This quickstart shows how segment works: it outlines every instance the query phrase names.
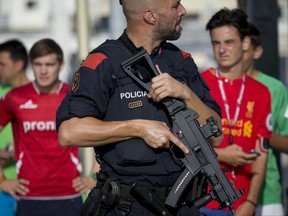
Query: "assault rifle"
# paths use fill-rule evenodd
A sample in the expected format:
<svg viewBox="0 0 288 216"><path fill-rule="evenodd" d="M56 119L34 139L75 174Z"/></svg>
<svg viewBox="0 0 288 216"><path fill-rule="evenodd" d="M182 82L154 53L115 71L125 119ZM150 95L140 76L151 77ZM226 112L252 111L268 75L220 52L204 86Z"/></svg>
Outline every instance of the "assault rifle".
<svg viewBox="0 0 288 216"><path fill-rule="evenodd" d="M203 206L215 199L219 204L219 209L227 207L235 214L232 204L244 194L244 190L235 190L227 178L217 159L217 155L207 140L212 136L218 137L222 133L217 124L216 120L212 117L207 119L207 124L201 126L197 120L199 114L195 111L187 107L184 102L173 98L166 98L161 101L165 106L170 116L172 123L172 131L189 149L189 154L184 154L177 146L172 144L170 148L174 155L182 161L185 166L185 170L181 174L173 186L166 199L164 204L176 208L184 197L189 193L195 206L199 208ZM159 74L145 48L137 54L120 64L124 70L129 76L146 90L149 91L151 87L151 79ZM200 183L203 187L195 191L195 184ZM207 191L208 183L211 189Z"/></svg>

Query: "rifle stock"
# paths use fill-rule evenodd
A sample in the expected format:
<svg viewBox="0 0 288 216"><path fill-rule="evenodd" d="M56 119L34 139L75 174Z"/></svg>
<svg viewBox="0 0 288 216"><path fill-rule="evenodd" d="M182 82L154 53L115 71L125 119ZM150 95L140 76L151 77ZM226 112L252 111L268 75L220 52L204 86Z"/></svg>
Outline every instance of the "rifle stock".
<svg viewBox="0 0 288 216"><path fill-rule="evenodd" d="M207 140L212 136L218 137L222 133L217 124L216 120L212 117L207 119L207 124L202 126L198 123L197 119L199 115L197 112L187 107L182 101L172 98L166 98L162 100L169 113L172 123L172 131L189 149L189 154L185 155L178 147L172 144L170 148L174 155L176 157L180 159L186 167L170 191L165 202L166 205L173 207L177 207L187 190L191 189L191 185L197 179L203 183L203 179L210 185L211 191L204 190L192 191L193 201L195 206L199 208L204 206L212 200L216 200L220 204L218 208L223 208L228 207L234 212L232 205L235 201L241 197L244 192L243 190L235 190L227 178L217 159L217 155ZM125 72L141 86L148 91L150 90L152 77L157 76L158 72L145 49L139 52L139 53L125 61L121 65Z"/></svg>

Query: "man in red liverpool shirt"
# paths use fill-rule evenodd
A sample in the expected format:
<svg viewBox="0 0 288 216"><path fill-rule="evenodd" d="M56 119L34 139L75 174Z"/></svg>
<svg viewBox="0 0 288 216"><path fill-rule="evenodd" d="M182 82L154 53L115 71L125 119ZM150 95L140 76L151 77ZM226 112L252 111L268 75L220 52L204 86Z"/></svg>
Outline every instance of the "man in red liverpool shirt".
<svg viewBox="0 0 288 216"><path fill-rule="evenodd" d="M55 119L56 111L63 98L70 87L59 80L59 74L63 66L63 53L59 45L54 41L50 39L42 39L34 44L31 49L29 55L31 64L35 77L35 81L21 87L14 89L6 94L0 101L0 131L8 122L12 122L13 131L15 146L15 153L17 172L19 180L19 184L10 193L18 200L16 214L18 216L57 216L79 216L82 208L81 187L77 186L77 190L74 181L79 178L82 169L78 154L78 149L74 147L61 147L58 142L58 136L55 127Z"/></svg>
<svg viewBox="0 0 288 216"><path fill-rule="evenodd" d="M225 8L214 14L207 24L205 29L209 30L213 50L215 58L218 64L218 68L209 68L201 74L210 88L210 93L220 106L222 110L222 130L224 135L224 139L219 147L215 148L219 160L223 167L228 167L227 176L236 189L245 189L244 195L233 204L237 216L252 216L255 210L266 169L267 155L268 150L267 141L270 137L271 103L270 94L268 90L265 86L249 77L245 74L243 66L243 52L249 48L249 31L248 27L247 16L242 10L238 9L229 10ZM217 215L226 216L233 214L228 210L218 210L218 204L213 201L200 210L208 216L213 216Z"/></svg>

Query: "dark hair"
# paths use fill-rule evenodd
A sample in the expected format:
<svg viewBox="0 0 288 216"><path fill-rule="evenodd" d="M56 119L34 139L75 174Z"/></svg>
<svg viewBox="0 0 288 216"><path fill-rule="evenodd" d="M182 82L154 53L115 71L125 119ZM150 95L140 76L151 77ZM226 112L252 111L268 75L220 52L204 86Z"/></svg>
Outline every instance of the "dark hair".
<svg viewBox="0 0 288 216"><path fill-rule="evenodd" d="M261 45L261 35L259 30L258 29L253 23L249 22L249 35L251 39L251 42L254 48L255 48Z"/></svg>
<svg viewBox="0 0 288 216"><path fill-rule="evenodd" d="M22 42L16 39L12 39L0 44L0 52L7 52L9 53L11 58L13 61L14 62L19 61L19 60L24 62L23 67L24 71L27 67L28 63L28 54L26 49Z"/></svg>
<svg viewBox="0 0 288 216"><path fill-rule="evenodd" d="M241 40L243 40L245 36L249 35L249 32L248 17L244 11L238 8L234 9L223 8L214 14L211 18L206 25L206 30L209 30L210 32L215 28L216 28L224 26L231 26L235 27L238 31Z"/></svg>
<svg viewBox="0 0 288 216"><path fill-rule="evenodd" d="M60 46L53 40L48 38L44 38L46 39L42 39L34 43L29 53L30 61L32 61L36 58L44 56L51 54L56 54L57 56L57 60L61 63L62 63L64 59L64 55L62 50Z"/></svg>

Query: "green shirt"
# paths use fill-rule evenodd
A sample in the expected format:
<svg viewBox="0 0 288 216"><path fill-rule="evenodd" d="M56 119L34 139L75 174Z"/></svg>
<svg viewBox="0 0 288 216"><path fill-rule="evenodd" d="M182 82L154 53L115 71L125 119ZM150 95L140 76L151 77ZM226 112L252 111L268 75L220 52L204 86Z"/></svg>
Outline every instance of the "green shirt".
<svg viewBox="0 0 288 216"><path fill-rule="evenodd" d="M0 150L5 150L9 145L13 145L13 135L12 130L11 123L7 124L0 133ZM4 174L7 179L15 179L17 178L16 171L15 162L4 169ZM0 85L0 97L2 96L10 90L11 90L11 87L6 85Z"/></svg>
<svg viewBox="0 0 288 216"><path fill-rule="evenodd" d="M257 80L266 86L267 86L270 92L272 104L271 111L272 109L272 131L278 134L288 136L288 93L286 88L284 84L280 81L276 79L261 72L258 77ZM274 148L269 149L267 166L265 178L261 193L259 199L259 204L263 205L268 204L282 203L281 192L282 191L280 177L279 169L277 163Z"/></svg>

